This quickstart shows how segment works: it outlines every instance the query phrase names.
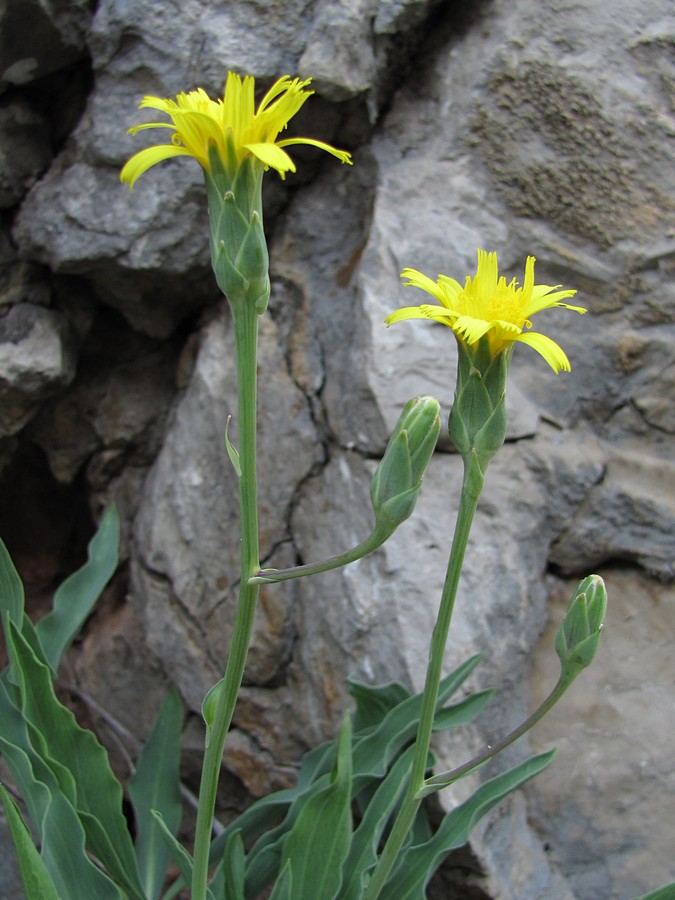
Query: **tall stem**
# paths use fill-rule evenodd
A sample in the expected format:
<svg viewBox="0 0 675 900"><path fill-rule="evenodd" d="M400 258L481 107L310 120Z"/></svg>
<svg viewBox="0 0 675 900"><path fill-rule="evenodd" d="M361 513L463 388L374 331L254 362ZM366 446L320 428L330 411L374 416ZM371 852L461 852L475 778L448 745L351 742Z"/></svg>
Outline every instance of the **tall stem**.
<svg viewBox="0 0 675 900"><path fill-rule="evenodd" d="M457 592L460 575L470 532L480 493L470 481L466 464L465 475L452 545L437 618L432 635L420 717L411 772L406 793L397 817L366 889L364 900L375 900L384 886L417 813L421 800L417 795L423 785L435 714L446 644Z"/></svg>
<svg viewBox="0 0 675 900"><path fill-rule="evenodd" d="M208 880L209 849L219 775L225 740L230 726L243 676L250 643L259 588L258 584L249 584L249 579L260 569L259 553L256 464L256 386L258 315L252 303L231 304L235 333L237 372L239 459L241 471L239 482L241 544L240 561L240 587L232 640L222 685L207 735L200 790L195 839L191 900L205 900Z"/></svg>

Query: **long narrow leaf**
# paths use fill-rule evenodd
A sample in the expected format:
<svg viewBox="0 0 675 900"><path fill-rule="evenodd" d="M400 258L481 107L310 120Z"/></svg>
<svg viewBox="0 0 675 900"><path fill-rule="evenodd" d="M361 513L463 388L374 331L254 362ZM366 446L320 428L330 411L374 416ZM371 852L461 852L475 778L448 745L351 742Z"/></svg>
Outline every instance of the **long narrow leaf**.
<svg viewBox="0 0 675 900"><path fill-rule="evenodd" d="M411 696L411 692L402 685L396 682L392 682L382 685L369 685L348 676L347 681L349 692L356 702L356 708L353 719L353 729L355 733L369 730L378 725L389 711Z"/></svg>
<svg viewBox="0 0 675 900"><path fill-rule="evenodd" d="M97 599L117 567L120 529L119 516L114 506L110 506L104 515L97 531L88 546L88 561L58 588L54 597L52 610L38 622L36 629L49 664L53 671L57 669L61 658L84 623Z"/></svg>
<svg viewBox="0 0 675 900"><path fill-rule="evenodd" d="M343 867L343 886L339 896L340 900L358 900L362 897L368 873L377 860L377 850L384 830L406 787L415 747L411 746L398 758L385 778L379 785L374 795L368 804L362 819L353 835L348 855Z"/></svg>
<svg viewBox="0 0 675 900"><path fill-rule="evenodd" d="M380 895L380 900L424 900L424 888L438 866L450 851L465 844L474 825L505 797L544 769L551 761L555 754L554 750L530 758L519 765L493 778L481 785L473 795L445 816L434 836L424 844L410 847L399 856L396 866Z"/></svg>
<svg viewBox="0 0 675 900"><path fill-rule="evenodd" d="M0 539L0 611L3 615L3 624L6 629L5 616L14 623L17 627L21 626L24 609L24 592L23 585L5 544Z"/></svg>
<svg viewBox="0 0 675 900"><path fill-rule="evenodd" d="M89 858L86 852L84 830L75 809L64 794L51 773L37 757L0 738L0 749L10 768L35 824L42 849L41 858L53 881L58 897L70 900L89 900L94 897L101 900L122 900L123 896L117 887ZM35 900L29 895L27 900Z"/></svg>
<svg viewBox="0 0 675 900"><path fill-rule="evenodd" d="M27 900L60 900L53 881L38 851L13 799L4 786L0 785L0 798L2 802L18 860L20 873Z"/></svg>
<svg viewBox="0 0 675 900"><path fill-rule="evenodd" d="M380 778L384 776L391 762L400 751L415 736L422 703L422 694L416 694L406 699L388 713L379 726L354 745L354 758L355 792L361 787L362 783L374 777ZM480 660L480 655L476 655L464 663L441 681L437 704L438 710L460 686L472 672Z"/></svg>
<svg viewBox="0 0 675 900"><path fill-rule="evenodd" d="M293 900L331 900L340 888L342 866L349 850L352 828L351 803L352 757L350 719L346 716L340 733L335 771L330 784L323 790L313 796L302 809L284 845L283 860L284 865L290 862L293 879Z"/></svg>
<svg viewBox="0 0 675 900"><path fill-rule="evenodd" d="M636 900L675 900L675 882L674 882L654 890L644 895L642 895Z"/></svg>
<svg viewBox="0 0 675 900"><path fill-rule="evenodd" d="M290 860L288 860L284 866L275 884L271 894L268 900L293 900L294 895L293 890L292 869Z"/></svg>
<svg viewBox="0 0 675 900"><path fill-rule="evenodd" d="M60 897L70 900L115 900L126 900L125 896L107 875L91 862L86 853L85 842L85 833L78 816L73 808L62 794L54 793L47 811L43 827L48 839L42 848L42 855L49 870L52 874Z"/></svg>
<svg viewBox="0 0 675 900"><path fill-rule="evenodd" d="M222 889L220 889L220 881L215 880L210 884L215 897L222 896L226 900L245 900L244 888L245 876L245 850L241 832L235 832L230 838L227 844L224 855L224 863L222 869Z"/></svg>
<svg viewBox="0 0 675 900"><path fill-rule="evenodd" d="M154 810L152 814L156 820L162 837L168 847L171 857L178 868L185 883L188 885L192 882L193 859L185 848L172 833L168 827L161 814ZM207 886L206 895L209 900L214 900L214 896L211 890Z"/></svg>
<svg viewBox="0 0 675 900"><path fill-rule="evenodd" d="M439 710L435 715L433 729L436 732L463 726L470 723L479 715L495 693L495 689L487 689L470 695L461 702Z"/></svg>
<svg viewBox="0 0 675 900"><path fill-rule="evenodd" d="M56 773L62 788L68 788L63 779L64 772L70 773L69 781L76 792L75 803L87 836L87 847L119 883L123 885L133 897L143 897L135 854L122 808L122 788L110 768L107 754L92 732L80 728L71 712L58 701L54 692L50 668L38 659L30 646L11 622L9 637L11 660L20 680L21 711L29 727L33 748L42 755L44 763Z"/></svg>
<svg viewBox="0 0 675 900"><path fill-rule="evenodd" d="M285 834L290 830L303 807L313 795L325 788L328 783L326 766L333 757L335 741L311 752L311 763L307 767L307 778L301 769L302 784L282 793L285 799L292 798L284 819L277 827L262 834L248 855L246 863L247 871L246 879L247 893L256 897L272 880L279 869ZM386 774L392 761L413 738L417 728L421 706L421 694L409 696L388 711L379 725L355 736L353 744L353 791L355 795ZM438 705L442 706L474 670L481 657L476 655L461 665L442 680L439 692ZM274 803L275 794L257 803L230 827L234 830L246 816L263 814L267 804ZM223 835L217 840L220 849L223 845Z"/></svg>
<svg viewBox="0 0 675 900"><path fill-rule="evenodd" d="M3 627L8 657L9 649L7 642L10 621L20 630L33 648L39 658L43 658L44 654L32 623L25 614L24 606L25 602L23 584L4 543L0 540L0 621ZM7 668L0 674L0 678L6 683L16 679Z"/></svg>
<svg viewBox="0 0 675 900"><path fill-rule="evenodd" d="M127 787L135 815L136 835L135 845L141 879L147 898L154 900L159 896L165 879L170 854L151 809L160 812L169 831L175 836L180 825L182 810L180 798L180 738L183 718L179 693L172 687L167 694L150 735L138 758L135 772Z"/></svg>

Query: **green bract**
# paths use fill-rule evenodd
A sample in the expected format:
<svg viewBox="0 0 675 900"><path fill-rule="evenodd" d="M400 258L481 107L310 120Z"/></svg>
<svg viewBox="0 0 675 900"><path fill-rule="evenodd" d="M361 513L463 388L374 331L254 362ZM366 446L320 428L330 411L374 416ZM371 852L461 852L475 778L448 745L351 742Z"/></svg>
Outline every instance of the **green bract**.
<svg viewBox="0 0 675 900"><path fill-rule="evenodd" d="M382 459L372 479L370 495L378 526L393 530L413 512L427 466L434 451L440 430L440 407L437 399L427 396L421 396L408 401L393 431Z"/></svg>
<svg viewBox="0 0 675 900"><path fill-rule="evenodd" d="M604 582L598 575L590 575L581 581L573 596L565 616L558 630L555 643L556 651L560 659L563 676L574 677L591 663L595 655L599 641L606 609L607 598Z"/></svg>

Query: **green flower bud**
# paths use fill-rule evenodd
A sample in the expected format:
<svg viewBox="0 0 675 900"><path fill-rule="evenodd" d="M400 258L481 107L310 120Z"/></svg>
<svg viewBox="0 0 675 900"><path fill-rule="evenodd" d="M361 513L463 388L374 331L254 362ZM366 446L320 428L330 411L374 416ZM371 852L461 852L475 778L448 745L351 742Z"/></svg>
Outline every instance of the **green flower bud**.
<svg viewBox="0 0 675 900"><path fill-rule="evenodd" d="M583 669L590 664L596 652L600 637L607 604L606 589L603 581L598 575L591 575L580 582L573 596L565 616L558 630L555 643L556 651L560 659L563 675L573 679Z"/></svg>
<svg viewBox="0 0 675 900"><path fill-rule="evenodd" d="M370 495L378 526L392 531L413 512L424 474L435 448L440 430L440 408L437 400L426 395L410 400L406 405L393 431L382 459L372 479Z"/></svg>

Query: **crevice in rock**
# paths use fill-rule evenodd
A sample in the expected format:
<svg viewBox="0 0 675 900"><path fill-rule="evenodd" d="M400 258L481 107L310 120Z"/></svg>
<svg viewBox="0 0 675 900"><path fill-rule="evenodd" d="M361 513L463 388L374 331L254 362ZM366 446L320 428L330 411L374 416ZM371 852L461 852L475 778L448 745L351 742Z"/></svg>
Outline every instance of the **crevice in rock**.
<svg viewBox="0 0 675 900"><path fill-rule="evenodd" d="M45 453L35 444L22 437L12 460L0 475L0 495L3 499L0 509L0 534L8 549L25 587L27 612L38 619L49 610L55 589L87 559L86 546L95 532L87 500L85 479L79 478L69 485L59 484L51 473Z"/></svg>

